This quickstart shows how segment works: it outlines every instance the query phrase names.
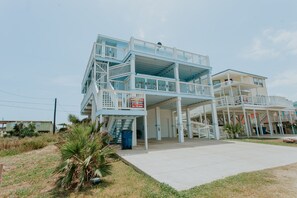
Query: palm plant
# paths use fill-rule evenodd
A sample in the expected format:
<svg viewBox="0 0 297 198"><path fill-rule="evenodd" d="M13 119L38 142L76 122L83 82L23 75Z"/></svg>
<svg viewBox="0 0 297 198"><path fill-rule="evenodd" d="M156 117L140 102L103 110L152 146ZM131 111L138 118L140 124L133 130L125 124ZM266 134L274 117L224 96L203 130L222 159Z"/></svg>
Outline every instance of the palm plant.
<svg viewBox="0 0 297 198"><path fill-rule="evenodd" d="M224 125L224 131L228 133L226 134L228 134L230 138L232 138L236 139L238 135L242 133L243 131L242 127L239 123L235 124L231 124L227 123L228 124Z"/></svg>
<svg viewBox="0 0 297 198"><path fill-rule="evenodd" d="M66 138L66 143L60 148L61 152L62 160L54 172L60 174L60 176L56 183L58 187L61 187L65 189L75 188L76 190L80 190L84 186L88 184L91 178L97 177L101 178L111 173L111 162L113 158L115 153L113 149L108 145L109 137L107 134L99 132L100 126L97 129L94 124L75 124L70 127L68 135Z"/></svg>

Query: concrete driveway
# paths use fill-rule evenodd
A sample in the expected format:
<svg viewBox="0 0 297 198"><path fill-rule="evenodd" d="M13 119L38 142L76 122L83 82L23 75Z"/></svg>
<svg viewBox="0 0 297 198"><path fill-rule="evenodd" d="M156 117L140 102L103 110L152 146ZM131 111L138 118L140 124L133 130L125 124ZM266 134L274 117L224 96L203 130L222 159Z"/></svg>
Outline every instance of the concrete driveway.
<svg viewBox="0 0 297 198"><path fill-rule="evenodd" d="M262 144L237 142L233 142L229 144L206 145L202 146L173 149L152 150L146 153L120 152L120 155L126 160L152 177L161 182L168 184L178 190L184 190L220 179L243 172L247 172L265 169L289 164L297 162L297 148L281 146L266 145Z"/></svg>

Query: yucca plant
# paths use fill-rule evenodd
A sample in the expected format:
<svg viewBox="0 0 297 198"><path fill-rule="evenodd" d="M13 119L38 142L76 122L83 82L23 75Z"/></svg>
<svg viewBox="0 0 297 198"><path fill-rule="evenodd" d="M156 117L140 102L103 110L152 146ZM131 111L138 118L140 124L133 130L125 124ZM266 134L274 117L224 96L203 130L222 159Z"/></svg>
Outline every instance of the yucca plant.
<svg viewBox="0 0 297 198"><path fill-rule="evenodd" d="M66 138L65 144L62 145L60 149L62 158L60 163L54 172L60 175L60 176L56 183L58 188L69 189L75 188L73 189L79 190L86 185L90 184L90 179L96 177L101 178L111 173L111 164L112 158L115 154L114 150L108 145L109 138L108 134L99 132L99 128L96 128L94 124L76 124L69 127L69 132Z"/></svg>
<svg viewBox="0 0 297 198"><path fill-rule="evenodd" d="M243 131L242 127L241 125L237 123L238 124L230 124L228 123L224 125L224 130L229 136L229 138L232 138L236 139L238 135L242 133Z"/></svg>

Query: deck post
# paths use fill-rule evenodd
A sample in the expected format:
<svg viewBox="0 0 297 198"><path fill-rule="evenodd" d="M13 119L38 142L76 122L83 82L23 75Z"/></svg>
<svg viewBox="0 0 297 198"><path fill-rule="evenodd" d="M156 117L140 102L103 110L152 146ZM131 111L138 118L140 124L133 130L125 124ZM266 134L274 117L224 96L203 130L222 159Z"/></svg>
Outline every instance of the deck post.
<svg viewBox="0 0 297 198"><path fill-rule="evenodd" d="M259 138L259 132L257 120L256 114L256 110L254 109L253 108L254 119L256 130L257 135Z"/></svg>
<svg viewBox="0 0 297 198"><path fill-rule="evenodd" d="M222 110L223 116L224 125L226 125L226 118L224 110L223 112Z"/></svg>
<svg viewBox="0 0 297 198"><path fill-rule="evenodd" d="M235 126L236 122L236 114L234 110L233 112L233 123Z"/></svg>
<svg viewBox="0 0 297 198"><path fill-rule="evenodd" d="M161 140L161 128L160 113L160 107L156 107L155 110L155 121L156 125L155 123L156 129L156 138L157 140Z"/></svg>
<svg viewBox="0 0 297 198"><path fill-rule="evenodd" d="M208 123L207 120L206 112L205 105L203 105L203 109L204 117L204 123L207 124Z"/></svg>
<svg viewBox="0 0 297 198"><path fill-rule="evenodd" d="M183 143L184 141L184 134L183 127L182 114L181 101L181 97L177 97L176 106L177 104L177 121L178 135L178 139L179 143Z"/></svg>
<svg viewBox="0 0 297 198"><path fill-rule="evenodd" d="M216 106L216 102L213 98L211 105L212 115L212 122L213 128L215 135L215 137L218 141L220 138L220 133L218 125L218 120Z"/></svg>
<svg viewBox="0 0 297 198"><path fill-rule="evenodd" d="M180 89L179 76L179 64L177 63L175 63L174 71L174 75L176 82L176 92L179 93L180 93Z"/></svg>
<svg viewBox="0 0 297 198"><path fill-rule="evenodd" d="M175 139L176 135L176 121L175 112L174 111L170 112L172 113L172 137L174 137Z"/></svg>
<svg viewBox="0 0 297 198"><path fill-rule="evenodd" d="M130 68L131 72L130 79L130 90L134 90L135 88L135 54L131 54L130 61Z"/></svg>
<svg viewBox="0 0 297 198"><path fill-rule="evenodd" d="M270 111L266 110L268 121L270 133L271 137L273 134L273 128L270 117L269 112Z"/></svg>
<svg viewBox="0 0 297 198"><path fill-rule="evenodd" d="M248 128L247 118L246 111L244 107L242 107L243 111L245 126L245 131L248 137L249 137L249 133Z"/></svg>
<svg viewBox="0 0 297 198"><path fill-rule="evenodd" d="M292 134L295 134L295 132L293 124L292 112L289 112L290 120L292 132Z"/></svg>
<svg viewBox="0 0 297 198"><path fill-rule="evenodd" d="M144 138L145 146L145 150L148 150L148 141L147 126L147 115L146 115L142 118L144 118Z"/></svg>
<svg viewBox="0 0 297 198"><path fill-rule="evenodd" d="M278 112L279 118L279 124L280 134L284 135L283 124L282 125L281 111Z"/></svg>
<svg viewBox="0 0 297 198"><path fill-rule="evenodd" d="M136 122L136 118L134 118L133 121L132 125L132 129L133 133L132 132L133 136L133 139L132 144L133 142L132 146L137 146L137 131Z"/></svg>
<svg viewBox="0 0 297 198"><path fill-rule="evenodd" d="M188 107L186 110L187 124L188 137L192 139L193 137L192 131L192 127L190 114L190 110Z"/></svg>

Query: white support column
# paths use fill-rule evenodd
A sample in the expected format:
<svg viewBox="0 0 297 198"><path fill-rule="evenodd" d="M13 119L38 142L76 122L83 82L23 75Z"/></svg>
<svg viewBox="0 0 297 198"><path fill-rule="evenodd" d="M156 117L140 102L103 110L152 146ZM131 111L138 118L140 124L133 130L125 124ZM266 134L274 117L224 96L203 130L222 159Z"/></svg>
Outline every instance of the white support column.
<svg viewBox="0 0 297 198"><path fill-rule="evenodd" d="M184 133L183 129L182 116L181 99L181 97L177 97L176 106L177 104L177 123L179 143L183 143L184 141Z"/></svg>
<svg viewBox="0 0 297 198"><path fill-rule="evenodd" d="M273 128L270 117L269 112L270 111L266 110L268 121L270 133L271 137L273 134Z"/></svg>
<svg viewBox="0 0 297 198"><path fill-rule="evenodd" d="M283 136L284 135L283 124L282 125L281 111L278 112L279 116L279 126L280 132Z"/></svg>
<svg viewBox="0 0 297 198"><path fill-rule="evenodd" d="M260 119L260 113L257 119L258 119L258 120L260 131L260 133L263 137L263 134L264 136L262 123Z"/></svg>
<svg viewBox="0 0 297 198"><path fill-rule="evenodd" d="M228 120L228 124L231 124L231 119L229 107L228 100L227 102L227 114ZM226 98L227 100L227 97Z"/></svg>
<svg viewBox="0 0 297 198"><path fill-rule="evenodd" d="M207 124L208 124L207 119L206 112L205 105L203 105L203 109L204 117L204 123Z"/></svg>
<svg viewBox="0 0 297 198"><path fill-rule="evenodd" d="M292 112L289 112L290 120L291 126L292 134L295 134L295 132L293 124Z"/></svg>
<svg viewBox="0 0 297 198"><path fill-rule="evenodd" d="M218 141L220 138L220 133L218 125L218 119L217 115L216 102L214 94L213 85L211 77L211 70L210 70L208 75L209 83L209 84L211 88L211 93L213 100L212 98L211 108L212 114L212 118L213 130L215 134L215 137Z"/></svg>
<svg viewBox="0 0 297 198"><path fill-rule="evenodd" d="M132 129L133 133L132 132L133 137L132 146L137 146L137 131L136 122L136 118L134 118L133 121L132 125Z"/></svg>
<svg viewBox="0 0 297 198"><path fill-rule="evenodd" d="M130 67L131 71L130 80L130 90L134 90L135 88L135 54L131 54L130 61Z"/></svg>
<svg viewBox="0 0 297 198"><path fill-rule="evenodd" d="M249 132L247 118L246 112L244 107L242 107L243 111L244 119L245 127L245 131L248 137L249 137Z"/></svg>
<svg viewBox="0 0 297 198"><path fill-rule="evenodd" d="M174 137L175 139L176 135L176 120L175 113L176 112L172 111L172 137Z"/></svg>
<svg viewBox="0 0 297 198"><path fill-rule="evenodd" d="M102 41L102 52L101 56L104 58L106 54L106 46L104 45L106 45L105 41Z"/></svg>
<svg viewBox="0 0 297 198"><path fill-rule="evenodd" d="M188 137L191 139L193 138L192 129L191 119L190 114L190 110L188 107L186 110L187 124Z"/></svg>
<svg viewBox="0 0 297 198"><path fill-rule="evenodd" d="M155 110L155 117L156 121L155 119L156 133L156 138L157 140L161 140L161 128L160 113L160 107L156 107Z"/></svg>
<svg viewBox="0 0 297 198"><path fill-rule="evenodd" d="M233 123L235 126L236 122L236 114L234 110L233 112Z"/></svg>
<svg viewBox="0 0 297 198"><path fill-rule="evenodd" d="M144 118L144 136L145 146L145 150L148 150L148 141L147 126L147 115L146 115L142 118Z"/></svg>
<svg viewBox="0 0 297 198"><path fill-rule="evenodd" d="M213 129L215 133L216 139L219 140L220 138L220 133L218 125L218 120L217 115L216 104L215 100L212 100L211 106L212 112L212 121Z"/></svg>
<svg viewBox="0 0 297 198"><path fill-rule="evenodd" d="M256 130L257 136L259 136L259 133L257 120L256 113L255 109L253 109L254 119Z"/></svg>
<svg viewBox="0 0 297 198"><path fill-rule="evenodd" d="M91 112L91 121L93 124L96 120L96 105L94 97L92 101Z"/></svg>
<svg viewBox="0 0 297 198"><path fill-rule="evenodd" d="M226 125L226 118L224 110L223 112L222 110L223 116L224 125Z"/></svg>
<svg viewBox="0 0 297 198"><path fill-rule="evenodd" d="M179 76L179 64L177 63L175 63L174 71L174 75L176 82L176 92L179 93L180 93L180 89Z"/></svg>

